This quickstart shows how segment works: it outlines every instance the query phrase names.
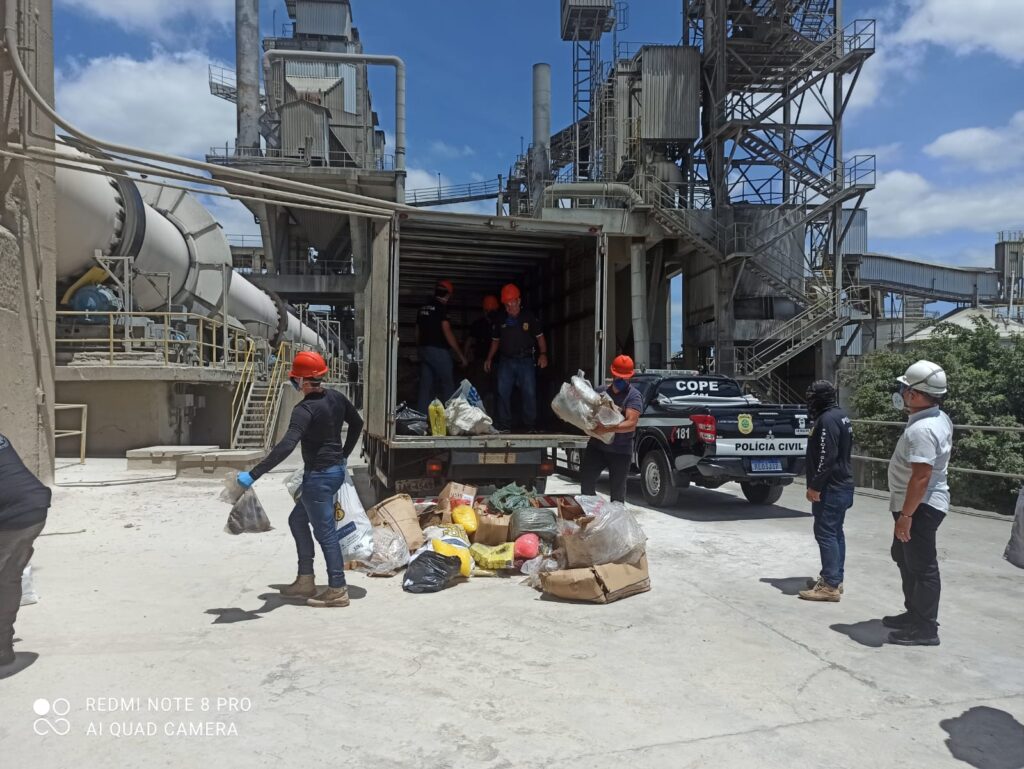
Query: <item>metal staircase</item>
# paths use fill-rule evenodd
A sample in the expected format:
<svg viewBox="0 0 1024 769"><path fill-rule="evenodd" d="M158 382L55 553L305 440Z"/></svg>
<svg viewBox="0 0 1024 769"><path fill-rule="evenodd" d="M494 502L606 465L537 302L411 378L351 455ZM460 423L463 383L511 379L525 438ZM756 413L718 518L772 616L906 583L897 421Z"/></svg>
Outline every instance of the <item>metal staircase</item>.
<svg viewBox="0 0 1024 769"><path fill-rule="evenodd" d="M289 346L283 342L277 350L275 363L265 379L257 376L255 364L255 351L251 348L234 396L232 408L232 432L231 449L265 449L270 445L280 409L280 392L290 366Z"/></svg>
<svg viewBox="0 0 1024 769"><path fill-rule="evenodd" d="M497 198L502 190L502 180L500 176L494 179L457 185L439 186L413 189L405 191L405 204L415 207L426 207L484 200Z"/></svg>
<svg viewBox="0 0 1024 769"><path fill-rule="evenodd" d="M267 447L267 436L271 401L269 385L264 381L256 381L250 387L232 443L232 448L243 449L262 449Z"/></svg>
<svg viewBox="0 0 1024 769"><path fill-rule="evenodd" d="M224 67L210 64L208 69L209 87L211 95L233 103L237 102L237 77L235 71ZM266 95L261 91L259 97L261 106L266 106Z"/></svg>

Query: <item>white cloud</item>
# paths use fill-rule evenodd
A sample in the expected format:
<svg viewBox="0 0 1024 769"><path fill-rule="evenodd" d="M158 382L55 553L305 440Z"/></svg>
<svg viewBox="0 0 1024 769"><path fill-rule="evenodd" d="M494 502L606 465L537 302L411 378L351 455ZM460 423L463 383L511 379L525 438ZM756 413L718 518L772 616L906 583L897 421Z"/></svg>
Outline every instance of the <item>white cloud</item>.
<svg viewBox="0 0 1024 769"><path fill-rule="evenodd" d="M234 14L234 3L229 0L57 0L55 6L67 8L108 20L127 30L142 30L166 36L168 24L186 20L200 23L231 24Z"/></svg>
<svg viewBox="0 0 1024 769"><path fill-rule="evenodd" d="M243 235L249 237L261 238L261 233L259 225L255 223L253 215L241 202L233 199L206 195L198 195L199 200L222 226L226 235L233 236Z"/></svg>
<svg viewBox="0 0 1024 769"><path fill-rule="evenodd" d="M990 232L1011 227L1020 221L1024 205L1024 179L1007 179L985 184L959 186L948 189L938 189L917 173L898 170L879 175L877 188L868 195L867 203L873 236L898 238L940 234L958 230Z"/></svg>
<svg viewBox="0 0 1024 769"><path fill-rule="evenodd" d="M957 130L944 134L924 148L924 152L932 157L949 159L986 172L1002 172L1024 164L1024 111L1018 111L1005 126L995 128L983 127L971 127Z"/></svg>
<svg viewBox="0 0 1024 769"><path fill-rule="evenodd" d="M59 111L73 123L87 132L108 140L168 153L196 158L204 156L213 146L223 146L225 140L234 145L235 111L233 105L209 94L208 83L209 58L196 50L172 54L157 49L148 59L138 60L125 56L95 58L57 71L56 79L57 99Z"/></svg>
<svg viewBox="0 0 1024 769"><path fill-rule="evenodd" d="M436 157L448 159L452 159L472 156L476 154L475 150L471 147L467 145L458 146L449 144L443 141L435 140L429 146L430 154Z"/></svg>
<svg viewBox="0 0 1024 769"><path fill-rule="evenodd" d="M845 154L847 159L855 156L874 155L878 164L888 163L898 159L902 153L902 142L893 142L887 144L876 146L851 149L846 151Z"/></svg>
<svg viewBox="0 0 1024 769"><path fill-rule="evenodd" d="M1019 0L974 0L967 2L960 0L911 0L907 18L897 35L898 41L927 43L948 47L960 55L980 51L992 53L1015 63L1024 63L1024 47L1021 43L1021 31L1024 27L1024 3Z"/></svg>

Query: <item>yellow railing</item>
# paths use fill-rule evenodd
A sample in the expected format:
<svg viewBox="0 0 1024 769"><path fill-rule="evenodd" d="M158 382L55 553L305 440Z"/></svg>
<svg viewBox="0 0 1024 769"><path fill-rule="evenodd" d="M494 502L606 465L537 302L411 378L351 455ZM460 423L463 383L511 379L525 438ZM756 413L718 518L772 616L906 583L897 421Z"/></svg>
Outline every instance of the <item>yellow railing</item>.
<svg viewBox="0 0 1024 769"><path fill-rule="evenodd" d="M227 330L227 343L225 347L223 325L221 320L196 314L163 312L95 312L57 311L57 318L62 327L55 338L56 352L75 352L106 353L105 361L109 366L117 363L115 356L122 353L143 352L162 354L163 365L208 366L225 365L229 367L242 366L253 340L245 330L229 326ZM132 321L144 319L163 326L160 338L143 336L145 326ZM196 339L191 339L172 327L172 323L184 324L196 329ZM85 333L67 336L67 326Z"/></svg>
<svg viewBox="0 0 1024 769"><path fill-rule="evenodd" d="M64 429L54 429L54 439L79 436L80 440L80 464L84 464L86 456L87 424L88 406L85 404L54 404L54 411L76 410L80 410L80 427L78 430Z"/></svg>
<svg viewBox="0 0 1024 769"><path fill-rule="evenodd" d="M276 420L276 411L280 398L280 392L291 366L292 353L291 344L282 341L278 348L274 365L269 375L268 388L264 405L264 420L263 445L268 446L271 441L271 433Z"/></svg>
<svg viewBox="0 0 1024 769"><path fill-rule="evenodd" d="M231 446L235 447L237 432L240 422L243 416L250 389L255 379L256 371L255 341L250 340L242 366L239 380L236 386L232 402L231 419Z"/></svg>

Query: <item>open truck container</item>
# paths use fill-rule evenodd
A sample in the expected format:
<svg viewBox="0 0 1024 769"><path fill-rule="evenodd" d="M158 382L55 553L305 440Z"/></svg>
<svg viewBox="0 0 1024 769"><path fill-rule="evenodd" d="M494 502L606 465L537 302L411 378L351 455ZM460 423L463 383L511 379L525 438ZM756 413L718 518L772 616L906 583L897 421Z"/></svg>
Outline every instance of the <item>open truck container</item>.
<svg viewBox="0 0 1024 769"><path fill-rule="evenodd" d="M604 324L606 305L606 238L600 228L535 220L423 211L402 213L376 231L368 299L369 307L365 339L365 450L371 479L379 496L400 492L425 495L438 492L447 481L465 481L479 485L518 482L542 490L546 476L553 472L558 450L582 449L587 439L555 416L549 405L563 382L581 369L591 381L604 381ZM470 324L482 314L481 305L484 295L499 294L502 285L512 282L521 288L524 305L539 316L548 341L549 367L537 370L538 433L458 437L397 435L395 415L400 403L415 405L419 376L416 339L417 309L432 299L436 281L447 278L455 284L455 292L448 306L448 317L460 342L466 338ZM466 374L454 363L455 384Z"/></svg>

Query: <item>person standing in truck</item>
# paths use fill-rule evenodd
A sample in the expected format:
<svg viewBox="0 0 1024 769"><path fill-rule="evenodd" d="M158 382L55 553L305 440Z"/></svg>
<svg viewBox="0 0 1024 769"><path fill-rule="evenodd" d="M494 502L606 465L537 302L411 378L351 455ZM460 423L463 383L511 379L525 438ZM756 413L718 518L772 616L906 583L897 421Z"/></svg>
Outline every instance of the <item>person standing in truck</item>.
<svg viewBox="0 0 1024 769"><path fill-rule="evenodd" d="M488 295L483 298L482 305L483 314L471 324L462 354L469 362L468 376L484 403L485 410L490 414L494 414L494 389L492 376L483 369L491 347L494 323L501 306L498 298L493 295Z"/></svg>
<svg viewBox="0 0 1024 769"><path fill-rule="evenodd" d="M519 388L523 422L527 432L535 431L537 420L536 384L536 368L546 369L548 365L547 344L540 321L530 310L522 308L520 290L515 284L507 284L502 289L500 297L506 311L497 318L492 330L492 342L484 367L488 373L493 369L495 357L500 353L497 371L498 400L495 427L502 431L510 431L512 426L512 399L515 389ZM535 361L535 351L539 353Z"/></svg>
<svg viewBox="0 0 1024 769"><path fill-rule="evenodd" d="M643 396L630 382L635 373L633 359L626 355L620 355L614 359L611 368L612 382L610 386L599 388L598 393L606 392L626 418L619 424L610 426L598 425L594 432L615 434L611 443L607 444L596 438L591 438L585 450L581 465L581 495L592 496L596 493L596 482L604 468L609 471L611 501L625 503L628 476L633 457L635 432L640 415L643 409Z"/></svg>
<svg viewBox="0 0 1024 769"><path fill-rule="evenodd" d="M8 439L0 433L0 668L14 663L16 658L13 648L14 625L22 599L22 575L33 554L33 545L45 525L51 501L51 490L37 479L25 465Z"/></svg>
<svg viewBox="0 0 1024 769"><path fill-rule="evenodd" d="M814 422L806 447L806 498L811 502L814 521L813 532L819 548L821 567L818 578L809 580L808 589L800 592L799 598L810 601L838 602L843 592L845 557L846 551L844 529L845 515L853 503L854 493L852 466L853 429L851 419L838 404L836 389L830 381L820 380L809 385L805 395L809 415Z"/></svg>
<svg viewBox="0 0 1024 769"><path fill-rule="evenodd" d="M953 424L941 406L947 391L947 377L942 367L930 361L920 360L911 365L898 380L899 391L893 394L893 406L909 413L907 426L897 443L888 467L888 483L894 526L891 554L900 571L905 610L902 614L883 617L882 623L893 630L888 637L889 644L937 646L939 641L937 620L941 587L936 545L937 531L949 510L950 496L947 475L952 447Z"/></svg>
<svg viewBox="0 0 1024 769"><path fill-rule="evenodd" d="M292 386L305 396L294 408L286 435L251 471L238 473L237 479L242 488L250 488L256 480L286 459L300 442L304 467L300 498L287 519L296 545L298 560L298 574L294 582L279 591L283 596L306 598L310 607L343 607L349 605L343 558L338 540L334 508L336 495L344 481L348 457L355 448L364 423L355 407L342 393L323 387L322 379L328 372L328 366L320 354L310 351L301 351L295 355L289 377ZM328 572L328 588L317 594L314 573L314 536L321 546ZM342 426L347 427L345 443L341 443Z"/></svg>
<svg viewBox="0 0 1024 769"><path fill-rule="evenodd" d="M421 413L426 414L431 401L436 397L445 402L455 392L452 353L464 368L467 362L452 330L447 314L447 306L454 292L454 286L450 280L439 280L436 285L433 300L420 307L417 318L417 340L420 365L417 407Z"/></svg>

